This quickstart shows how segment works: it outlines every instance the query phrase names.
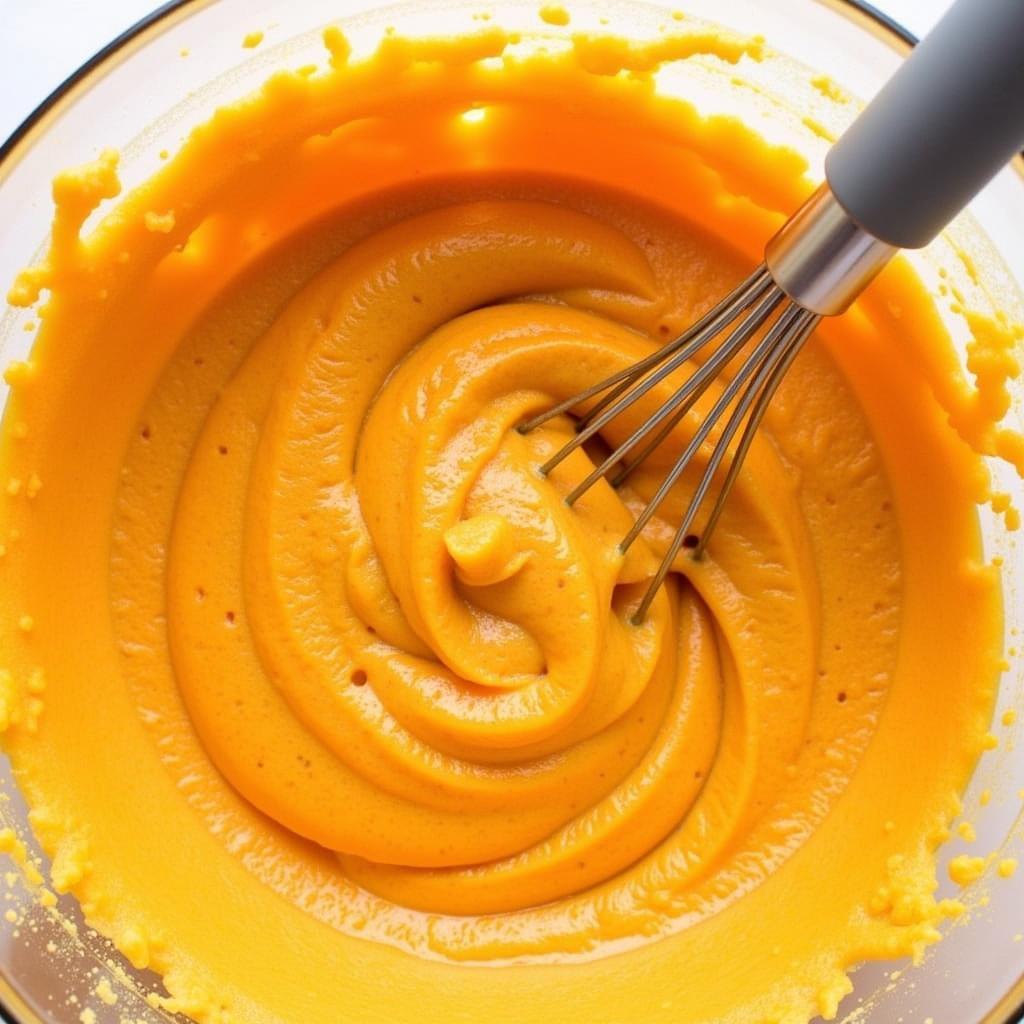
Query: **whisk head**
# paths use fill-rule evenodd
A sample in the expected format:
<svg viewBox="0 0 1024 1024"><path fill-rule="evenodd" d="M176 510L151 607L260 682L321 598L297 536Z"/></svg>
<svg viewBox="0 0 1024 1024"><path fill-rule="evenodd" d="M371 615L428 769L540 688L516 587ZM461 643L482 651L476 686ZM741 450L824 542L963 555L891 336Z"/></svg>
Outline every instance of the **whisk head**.
<svg viewBox="0 0 1024 1024"><path fill-rule="evenodd" d="M748 279L688 329L646 357L520 425L519 432L527 432L598 397L598 401L577 421L575 436L539 468L546 475L652 389L704 349L715 344L714 350L684 383L599 464L564 498L570 506L603 477L617 488L654 452L725 368L775 316L761 338L752 346L619 546L625 553L649 522L717 425L723 424L674 537L632 619L641 622L687 538L737 432L744 427L691 556L701 558L768 405L794 358L822 317L792 302L774 281L764 263Z"/></svg>

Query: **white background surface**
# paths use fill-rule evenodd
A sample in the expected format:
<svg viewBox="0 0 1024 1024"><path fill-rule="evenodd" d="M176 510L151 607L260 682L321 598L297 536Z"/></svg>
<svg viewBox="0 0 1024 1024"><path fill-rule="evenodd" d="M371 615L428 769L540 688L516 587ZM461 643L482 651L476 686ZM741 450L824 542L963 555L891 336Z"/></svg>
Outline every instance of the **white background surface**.
<svg viewBox="0 0 1024 1024"><path fill-rule="evenodd" d="M4 140L48 93L105 44L157 6L161 0L0 0L0 140ZM924 34L952 0L874 0L875 4L919 36Z"/></svg>

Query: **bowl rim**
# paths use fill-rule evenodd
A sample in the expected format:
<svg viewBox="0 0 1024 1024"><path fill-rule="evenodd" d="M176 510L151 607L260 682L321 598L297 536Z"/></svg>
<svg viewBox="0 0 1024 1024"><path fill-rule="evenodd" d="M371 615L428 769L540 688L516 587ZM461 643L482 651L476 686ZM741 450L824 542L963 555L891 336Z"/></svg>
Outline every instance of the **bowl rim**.
<svg viewBox="0 0 1024 1024"><path fill-rule="evenodd" d="M45 131L47 124L75 102L78 92L96 76L102 76L112 69L113 61L140 47L157 28L163 29L217 0L168 0L136 21L99 50L56 86L22 121L0 145L0 186L36 137ZM887 42L904 56L920 41L909 29L867 0L816 0ZM1021 1024L1024 1020L1024 965L1021 974L979 1024ZM14 1007L22 1014L33 1013L4 973L0 971L0 1023L19 1024L27 1018L14 1016ZM1024 152L1013 158L1011 165L1024 182Z"/></svg>
<svg viewBox="0 0 1024 1024"><path fill-rule="evenodd" d="M106 72L110 60L127 49L135 49L144 41L142 37L158 26L163 29L171 23L217 0L167 0L163 4L128 27L66 77L41 101L30 112L0 145L0 185L33 139L61 109L72 104L78 89L99 72ZM902 24L866 0L817 0L854 20L862 21L868 29L888 38L897 50L908 52L918 42L918 38Z"/></svg>

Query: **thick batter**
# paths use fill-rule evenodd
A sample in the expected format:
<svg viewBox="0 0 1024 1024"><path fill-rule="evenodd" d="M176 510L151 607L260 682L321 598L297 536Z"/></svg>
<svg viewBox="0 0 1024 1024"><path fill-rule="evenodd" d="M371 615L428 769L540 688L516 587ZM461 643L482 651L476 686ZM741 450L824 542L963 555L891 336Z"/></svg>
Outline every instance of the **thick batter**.
<svg viewBox="0 0 1024 1024"><path fill-rule="evenodd" d="M260 93L200 126L166 167L80 238L84 218L119 191L114 153L58 178L52 251L10 293L23 306L48 289L32 360L9 369L0 514L4 738L60 891L70 890L135 965L163 973L172 1007L204 1021L797 1022L834 1014L857 962L919 954L956 905L936 903L934 858L984 740L1001 650L998 571L982 563L975 504L988 496L980 452L1019 457L1019 440L994 425L1008 407L1004 380L1016 371L1010 331L979 322L969 386L924 287L898 260L845 318L823 324L780 390L703 562L683 555L641 627L629 622L692 487L689 477L625 559L617 544L698 420L694 413L625 489L597 486L572 510L561 498L594 464L582 450L545 480L536 468L572 431L569 418L523 437L517 423L634 360L690 322L751 269L767 236L811 189L801 160L734 121L706 121L653 87L657 67L703 50L729 62L758 58L759 44L683 32L644 49L578 37L573 48L517 58L498 28L467 39L412 43L388 36L373 59L350 64L343 36L329 31L330 70L276 74ZM611 444L670 393L670 381L603 438Z"/></svg>

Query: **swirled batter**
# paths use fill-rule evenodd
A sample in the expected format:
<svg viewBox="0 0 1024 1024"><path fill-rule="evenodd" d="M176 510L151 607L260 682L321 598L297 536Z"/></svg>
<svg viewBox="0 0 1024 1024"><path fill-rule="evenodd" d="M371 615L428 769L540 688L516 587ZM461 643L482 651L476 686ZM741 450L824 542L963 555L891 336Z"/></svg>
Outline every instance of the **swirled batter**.
<svg viewBox="0 0 1024 1024"><path fill-rule="evenodd" d="M700 419L698 408L620 490L599 484L571 509L562 500L600 453L579 450L546 479L536 469L572 432L569 416L524 436L514 428L532 414L636 360L698 316L748 271L768 234L810 189L801 160L734 121L708 121L654 89L651 71L700 51L727 62L758 59L760 44L687 32L645 48L578 38L573 48L517 58L497 28L466 39L414 44L389 36L373 58L350 65L343 37L330 31L331 70L276 74L259 94L196 130L175 158L82 238L84 218L119 191L114 153L60 177L50 257L18 278L10 298L27 305L50 289L31 361L11 368L3 457L4 737L60 890L71 890L134 964L162 972L172 1007L204 1021L800 1021L834 1012L859 961L919 954L956 906L935 902L934 856L982 745L1000 654L999 576L981 561L975 504L986 492L980 453L1014 456L1017 441L994 424L1006 412L1013 332L991 323L971 349L979 387L967 383L923 285L897 261L846 317L822 326L779 392L703 561L684 552L641 626L629 621L693 487L687 476L626 558L617 544ZM612 446L672 391L669 379L602 436Z"/></svg>

